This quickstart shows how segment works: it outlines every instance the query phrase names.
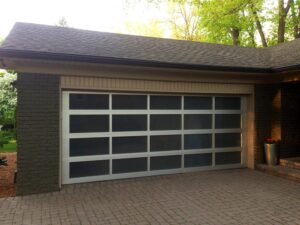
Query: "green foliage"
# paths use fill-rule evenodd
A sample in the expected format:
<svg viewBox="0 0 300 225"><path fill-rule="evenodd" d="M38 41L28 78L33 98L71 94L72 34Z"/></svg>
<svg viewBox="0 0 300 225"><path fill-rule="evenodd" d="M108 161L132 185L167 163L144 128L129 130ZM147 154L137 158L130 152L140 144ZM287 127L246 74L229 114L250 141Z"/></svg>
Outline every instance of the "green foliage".
<svg viewBox="0 0 300 225"><path fill-rule="evenodd" d="M16 80L17 75L13 73L9 73L6 71L1 73L0 74L0 124L15 124L15 117L17 101L17 93L15 87L13 86L13 82L17 81Z"/></svg>
<svg viewBox="0 0 300 225"><path fill-rule="evenodd" d="M3 147L4 144L8 144L9 142L15 138L15 136L13 132L1 131L0 132L0 148L4 148Z"/></svg>
<svg viewBox="0 0 300 225"><path fill-rule="evenodd" d="M171 31L171 36L178 39L193 40L216 43L227 44L232 44L253 47L265 47L274 45L281 41L283 32L284 41L288 41L296 38L300 38L300 0L170 0L166 1L158 0L132 0L131 7L136 2L143 2L147 4L155 5L159 9L164 9L166 4L168 5L167 16L166 21L162 21L162 27Z"/></svg>
<svg viewBox="0 0 300 225"><path fill-rule="evenodd" d="M287 29L286 30L286 39L289 40L296 38L300 38L300 0L294 0L291 5L291 9L290 14L287 15L287 19L286 20L287 24L286 25Z"/></svg>
<svg viewBox="0 0 300 225"><path fill-rule="evenodd" d="M11 141L8 142L10 143L4 144L2 148L0 148L0 153L9 153L16 152L17 150L17 145L15 140L11 140Z"/></svg>
<svg viewBox="0 0 300 225"><path fill-rule="evenodd" d="M169 25L171 29L172 36L176 38L176 39L191 40L197 41L202 39L202 34L200 29L199 28L200 17L198 12L199 10L198 6L187 0L179 0L177 1L170 1L167 7L168 9L169 18L167 22L167 25Z"/></svg>
<svg viewBox="0 0 300 225"><path fill-rule="evenodd" d="M15 152L17 148L16 138L16 134L15 131L0 131L0 152Z"/></svg>

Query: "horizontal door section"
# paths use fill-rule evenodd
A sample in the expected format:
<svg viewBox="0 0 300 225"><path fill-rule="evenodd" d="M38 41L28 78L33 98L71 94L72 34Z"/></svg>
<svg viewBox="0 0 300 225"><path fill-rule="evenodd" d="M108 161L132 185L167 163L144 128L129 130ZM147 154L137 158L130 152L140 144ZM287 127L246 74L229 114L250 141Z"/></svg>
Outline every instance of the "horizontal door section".
<svg viewBox="0 0 300 225"><path fill-rule="evenodd" d="M105 180L163 174L200 170L204 170L241 167L245 163L243 158L246 145L243 138L245 134L243 132L245 124L243 124L245 99L239 96L207 96L173 95L151 94L114 93L63 92L62 153L62 184Z"/></svg>

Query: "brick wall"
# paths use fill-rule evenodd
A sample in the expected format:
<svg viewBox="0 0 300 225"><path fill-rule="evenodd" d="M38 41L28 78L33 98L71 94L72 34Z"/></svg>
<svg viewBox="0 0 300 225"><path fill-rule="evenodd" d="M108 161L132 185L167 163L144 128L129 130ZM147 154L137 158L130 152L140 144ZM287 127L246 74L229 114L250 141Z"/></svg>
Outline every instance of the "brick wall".
<svg viewBox="0 0 300 225"><path fill-rule="evenodd" d="M18 158L17 194L21 195L45 192L55 191L59 190L59 77L51 75L31 74L19 74L17 82L18 96L17 123Z"/></svg>
<svg viewBox="0 0 300 225"><path fill-rule="evenodd" d="M281 149L280 153L282 158L300 156L300 82L296 83L283 83L282 86L282 138Z"/></svg>
<svg viewBox="0 0 300 225"><path fill-rule="evenodd" d="M280 123L281 119L280 112L281 114L281 101L280 86L271 84L256 84L255 87L255 128L256 132L255 137L255 164L262 163L264 162L264 153L263 142L264 138L271 137L275 139L280 139L281 125Z"/></svg>

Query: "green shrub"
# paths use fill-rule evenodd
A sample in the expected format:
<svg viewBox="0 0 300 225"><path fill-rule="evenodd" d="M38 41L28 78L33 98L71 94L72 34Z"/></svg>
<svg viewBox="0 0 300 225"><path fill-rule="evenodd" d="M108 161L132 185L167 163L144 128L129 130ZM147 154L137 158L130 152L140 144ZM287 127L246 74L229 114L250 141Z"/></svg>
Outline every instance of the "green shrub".
<svg viewBox="0 0 300 225"><path fill-rule="evenodd" d="M1 147L2 149L4 144L8 144L10 140L14 139L15 137L15 136L14 132L4 131L0 131L0 149Z"/></svg>

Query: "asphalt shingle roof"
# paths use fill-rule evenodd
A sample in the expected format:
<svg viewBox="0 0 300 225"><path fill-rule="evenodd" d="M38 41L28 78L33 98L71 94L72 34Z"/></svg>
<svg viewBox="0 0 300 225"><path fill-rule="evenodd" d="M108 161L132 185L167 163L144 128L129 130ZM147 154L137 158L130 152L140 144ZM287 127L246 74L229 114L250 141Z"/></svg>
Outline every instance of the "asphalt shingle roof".
<svg viewBox="0 0 300 225"><path fill-rule="evenodd" d="M269 48L250 48L207 43L177 40L147 37L91 31L54 26L41 25L25 23L16 23L12 30L0 48L0 56L4 57L6 51L39 53L63 55L71 55L83 57L110 58L111 59L167 63L173 64L196 65L210 67L218 67L260 69L270 69L283 67L300 64L300 40L297 40Z"/></svg>

